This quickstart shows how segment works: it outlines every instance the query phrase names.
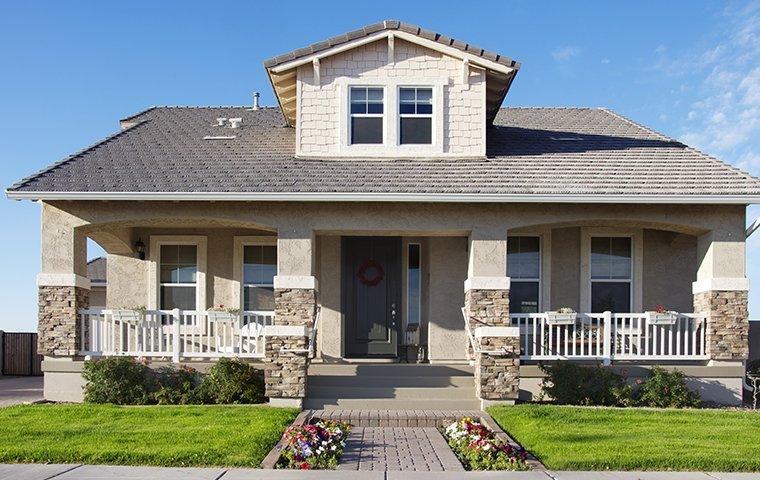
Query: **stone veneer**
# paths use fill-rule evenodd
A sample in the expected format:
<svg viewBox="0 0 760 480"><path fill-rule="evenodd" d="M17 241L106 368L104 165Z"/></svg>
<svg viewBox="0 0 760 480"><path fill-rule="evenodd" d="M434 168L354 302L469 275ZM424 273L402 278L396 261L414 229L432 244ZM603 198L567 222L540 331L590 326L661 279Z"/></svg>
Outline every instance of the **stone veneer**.
<svg viewBox="0 0 760 480"><path fill-rule="evenodd" d="M748 291L706 291L694 294L694 312L708 314L707 325L706 352L710 359L719 360L747 360L749 351Z"/></svg>
<svg viewBox="0 0 760 480"><path fill-rule="evenodd" d="M517 399L519 392L519 382L520 348L518 335L509 337L483 337L479 339L481 352L475 358L475 370L476 394L480 399L488 401L513 401ZM490 351L503 351L503 355L498 354L482 353Z"/></svg>
<svg viewBox="0 0 760 480"><path fill-rule="evenodd" d="M42 355L54 356L58 355L65 356L76 355L81 348L81 329L84 328L77 314L77 310L89 307L89 290L80 287L68 286L40 286L38 292L38 353Z"/></svg>
<svg viewBox="0 0 760 480"><path fill-rule="evenodd" d="M299 399L306 396L306 386L308 362L308 354L299 352L281 352L281 349L296 350L305 350L308 346L308 335L270 336L266 336L265 355L268 365L265 371L265 377L266 395L271 398L282 398ZM316 291L312 289L275 289L275 326L304 326L311 327L314 317L316 305Z"/></svg>
<svg viewBox="0 0 760 480"><path fill-rule="evenodd" d="M498 290L470 289L465 292L465 307L469 320L471 332L480 326L504 326L509 325L509 290ZM474 358L474 352L471 345L468 344L468 358Z"/></svg>

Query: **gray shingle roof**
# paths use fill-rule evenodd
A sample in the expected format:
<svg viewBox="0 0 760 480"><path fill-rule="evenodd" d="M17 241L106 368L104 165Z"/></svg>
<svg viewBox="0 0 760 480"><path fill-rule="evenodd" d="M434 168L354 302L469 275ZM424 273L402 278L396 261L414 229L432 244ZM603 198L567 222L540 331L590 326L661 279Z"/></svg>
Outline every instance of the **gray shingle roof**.
<svg viewBox="0 0 760 480"><path fill-rule="evenodd" d="M10 196L15 192L270 192L313 193L325 192L360 193L543 195L710 196L760 196L760 180L703 153L632 122L608 110L584 108L502 108L488 134L487 159L414 159L410 160L332 159L326 160L294 158L294 129L285 127L279 109L267 108L255 111L242 107L155 107L129 118L133 126L8 188ZM242 117L242 127L236 130L214 126L216 117ZM233 140L203 140L206 135L236 135Z"/></svg>
<svg viewBox="0 0 760 480"><path fill-rule="evenodd" d="M445 35L427 30L419 26L397 20L385 20L322 41L316 42L306 47L300 48L264 61L264 66L268 68L314 54L342 44L386 30L397 30L412 34L428 40L434 41L467 53L517 69L521 68L519 63L510 58L484 49L472 44L451 38Z"/></svg>

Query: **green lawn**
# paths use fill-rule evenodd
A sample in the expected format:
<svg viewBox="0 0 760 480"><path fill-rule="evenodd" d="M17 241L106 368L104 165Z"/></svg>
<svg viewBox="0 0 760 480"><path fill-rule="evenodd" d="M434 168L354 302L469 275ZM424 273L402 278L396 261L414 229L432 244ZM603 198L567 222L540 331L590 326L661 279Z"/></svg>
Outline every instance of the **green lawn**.
<svg viewBox="0 0 760 480"><path fill-rule="evenodd" d="M173 466L257 466L279 439L283 431L295 418L298 410L269 408L264 406L169 406L123 407L107 405L29 405L0 408L0 462L80 462L110 464L130 464Z"/></svg>
<svg viewBox="0 0 760 480"><path fill-rule="evenodd" d="M670 410L575 407L527 404L511 407L496 407L488 410L494 419L514 438L543 462L547 468L562 470L695 470L718 471L760 471L760 412L709 410Z"/></svg>

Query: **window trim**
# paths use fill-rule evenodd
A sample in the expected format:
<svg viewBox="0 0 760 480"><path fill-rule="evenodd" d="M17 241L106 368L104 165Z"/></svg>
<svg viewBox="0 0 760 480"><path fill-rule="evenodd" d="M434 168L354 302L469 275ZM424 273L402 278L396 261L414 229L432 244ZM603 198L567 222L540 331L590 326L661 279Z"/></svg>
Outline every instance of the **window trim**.
<svg viewBox="0 0 760 480"><path fill-rule="evenodd" d="M427 147L436 145L436 123L440 115L437 111L436 99L437 89L431 85L397 85L397 119L396 123L397 133L397 146L401 148L414 147ZM431 139L430 143L420 144L405 144L401 143L401 122L402 118L429 118L431 122ZM401 97L400 93L401 89L415 89L415 108L416 104L417 89L431 89L431 103L432 113L428 114L420 114L416 113L410 114L404 114L400 112Z"/></svg>
<svg viewBox="0 0 760 480"><path fill-rule="evenodd" d="M508 238L518 236L539 237L540 270L539 295L539 313L552 310L551 299L551 288L552 280L551 269L552 227L531 227L517 229L513 231L508 231ZM510 276L510 284L514 281ZM508 258L507 260L507 270L508 268Z"/></svg>
<svg viewBox="0 0 760 480"><path fill-rule="evenodd" d="M244 287L243 278L244 246L273 246L277 247L277 236L233 236L233 260L234 264L233 269L233 304L243 312ZM269 313L273 310L259 311L265 313Z"/></svg>
<svg viewBox="0 0 760 480"><path fill-rule="evenodd" d="M590 267L591 251L591 237L624 237L631 238L631 277L630 312L618 312L622 313L633 313L642 311L643 297L642 285L643 273L643 231L638 229L593 228L581 228L581 281L580 304L582 309L588 313L604 313L602 312L591 312L591 300L592 282L624 282L624 279L606 279L592 280Z"/></svg>
<svg viewBox="0 0 760 480"><path fill-rule="evenodd" d="M150 284L148 300L148 309L157 310L162 302L160 298L161 292L160 268L161 260L160 256L161 245L194 245L197 250L197 271L195 284L196 288L196 311L203 311L207 310L206 295L207 251L207 236L178 235L150 235L149 264L149 274ZM171 284L178 286L188 286L192 284Z"/></svg>
<svg viewBox="0 0 760 480"><path fill-rule="evenodd" d="M544 244L545 240L543 235L535 233L521 233L508 235L508 238L526 237L533 238L538 238L539 242L539 274L538 278L523 278L511 277L508 272L509 266L509 262L507 257L507 273L510 279L510 284L525 282L538 282L538 291L537 312L541 313L547 310L544 300L544 281L543 281L545 265L544 264ZM507 249L507 255L508 257L508 247Z"/></svg>

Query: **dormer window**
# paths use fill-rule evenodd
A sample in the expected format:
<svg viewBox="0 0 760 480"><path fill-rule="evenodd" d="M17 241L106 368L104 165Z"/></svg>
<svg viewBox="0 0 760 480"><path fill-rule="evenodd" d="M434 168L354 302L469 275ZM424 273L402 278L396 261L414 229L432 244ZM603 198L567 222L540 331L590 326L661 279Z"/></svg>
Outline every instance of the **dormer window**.
<svg viewBox="0 0 760 480"><path fill-rule="evenodd" d="M426 87L401 87L399 91L400 144L404 145L411 144L423 144L428 145L432 143L433 102L432 98L433 94L432 88Z"/></svg>
<svg viewBox="0 0 760 480"><path fill-rule="evenodd" d="M383 144L384 104L384 92L382 87L364 87L350 87L350 142L352 145L359 144Z"/></svg>

